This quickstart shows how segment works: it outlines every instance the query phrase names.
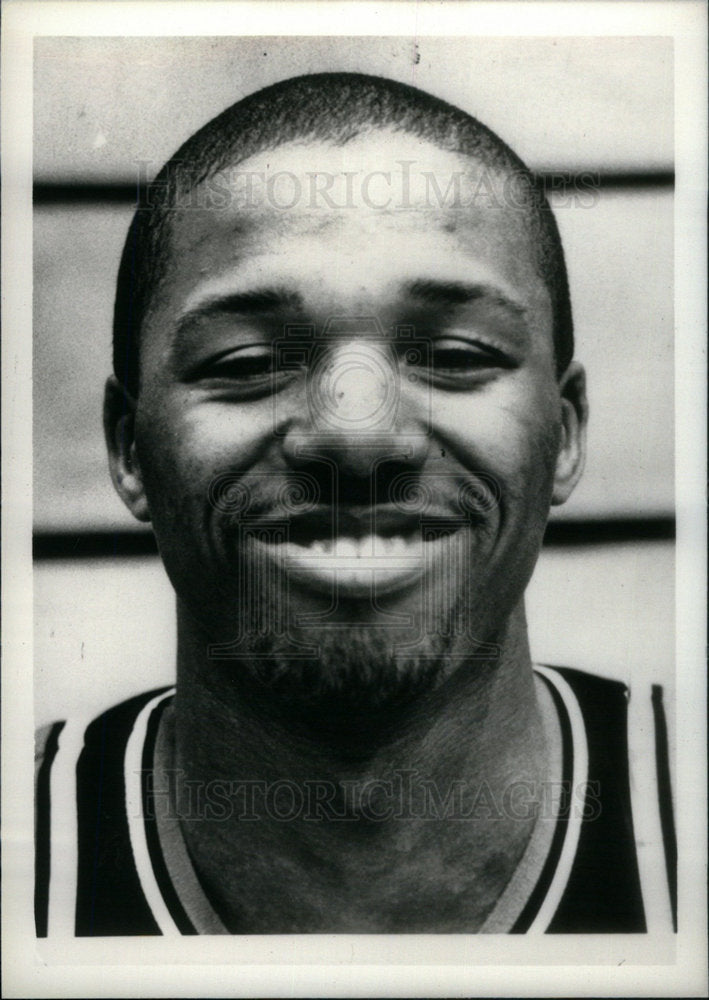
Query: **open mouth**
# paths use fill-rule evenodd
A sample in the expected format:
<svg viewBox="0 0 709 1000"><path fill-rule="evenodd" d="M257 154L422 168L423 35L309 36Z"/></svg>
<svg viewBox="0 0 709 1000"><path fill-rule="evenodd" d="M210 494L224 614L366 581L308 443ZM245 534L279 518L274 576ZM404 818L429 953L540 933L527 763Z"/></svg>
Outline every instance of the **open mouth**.
<svg viewBox="0 0 709 1000"><path fill-rule="evenodd" d="M393 515L389 512L373 510L364 518L340 515L335 526L331 518L315 517L294 518L290 524L287 538L270 541L260 538L254 542L265 555L276 560L293 581L315 590L352 598L373 597L411 586L422 576L433 560L444 558L462 525L443 518L423 520Z"/></svg>

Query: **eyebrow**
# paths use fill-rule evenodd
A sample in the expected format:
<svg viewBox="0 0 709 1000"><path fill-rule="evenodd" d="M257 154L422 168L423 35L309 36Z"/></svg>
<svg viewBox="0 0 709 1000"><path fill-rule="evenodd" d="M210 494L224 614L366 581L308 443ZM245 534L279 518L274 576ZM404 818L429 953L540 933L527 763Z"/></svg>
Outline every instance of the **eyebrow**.
<svg viewBox="0 0 709 1000"><path fill-rule="evenodd" d="M256 289L235 293L210 297L184 312L179 318L176 324L178 334L196 321L220 315L236 315L250 317L265 315L285 309L302 312L304 302L299 294L289 289L276 286Z"/></svg>
<svg viewBox="0 0 709 1000"><path fill-rule="evenodd" d="M440 281L424 279L414 281L406 285L404 291L411 297L427 304L451 308L472 303L483 299L504 308L520 317L526 317L526 308L494 286L488 284Z"/></svg>
<svg viewBox="0 0 709 1000"><path fill-rule="evenodd" d="M184 312L178 319L175 326L178 341L195 322L212 317L231 315L246 317L266 316L286 310L299 313L304 312L304 300L298 292L283 286L269 286L238 292L211 296ZM402 289L405 295L426 304L449 309L483 300L504 308L518 318L523 319L527 316L525 308L496 287L485 283L471 283L430 279L417 279L405 284Z"/></svg>

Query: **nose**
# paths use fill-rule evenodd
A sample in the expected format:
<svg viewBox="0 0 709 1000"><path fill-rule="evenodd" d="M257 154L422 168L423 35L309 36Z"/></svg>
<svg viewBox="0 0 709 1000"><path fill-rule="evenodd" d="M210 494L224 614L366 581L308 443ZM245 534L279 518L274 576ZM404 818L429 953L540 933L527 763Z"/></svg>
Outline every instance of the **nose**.
<svg viewBox="0 0 709 1000"><path fill-rule="evenodd" d="M292 467L301 468L315 459L334 464L340 476L367 479L381 463L405 464L409 469L422 466L428 451L428 429L417 404L401 375L397 357L386 344L362 340L337 343L324 349L314 361L307 374L305 394L300 411L293 416L283 441L285 457Z"/></svg>

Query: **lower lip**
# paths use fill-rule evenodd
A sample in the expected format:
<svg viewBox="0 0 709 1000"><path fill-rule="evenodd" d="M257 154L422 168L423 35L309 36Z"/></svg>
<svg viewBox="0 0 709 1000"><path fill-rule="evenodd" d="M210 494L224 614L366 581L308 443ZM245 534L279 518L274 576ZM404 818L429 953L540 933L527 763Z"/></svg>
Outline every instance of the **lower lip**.
<svg viewBox="0 0 709 1000"><path fill-rule="evenodd" d="M451 536L424 540L417 534L408 538L383 539L377 536L368 536L358 540L345 538L331 545L301 545L290 541L279 543L256 541L258 549L281 566L290 579L310 589L332 595L335 589L339 597L359 598L374 597L405 589L420 579L431 562L448 550L452 542Z"/></svg>

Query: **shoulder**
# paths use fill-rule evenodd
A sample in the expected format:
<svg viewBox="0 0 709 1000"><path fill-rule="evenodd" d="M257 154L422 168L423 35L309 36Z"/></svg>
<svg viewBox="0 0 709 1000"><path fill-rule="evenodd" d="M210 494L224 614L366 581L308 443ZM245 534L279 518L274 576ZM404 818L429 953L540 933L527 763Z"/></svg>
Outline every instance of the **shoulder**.
<svg viewBox="0 0 709 1000"><path fill-rule="evenodd" d="M94 710L42 725L35 731L35 782L39 780L42 771L51 767L60 749L65 757L70 751L76 758L84 751L98 748L99 743L104 754L125 743L145 708L159 701L169 700L175 691L172 686L145 691L99 711Z"/></svg>
<svg viewBox="0 0 709 1000"><path fill-rule="evenodd" d="M625 679L564 666L534 665L535 672L546 679L553 688L572 692L580 707L587 723L599 719L607 730L610 719L608 715L609 709L615 709L621 719L631 725L641 709L651 713L655 722L660 722L664 714L665 694L662 685L649 681L633 679L632 683Z"/></svg>
<svg viewBox="0 0 709 1000"><path fill-rule="evenodd" d="M63 718L39 726L35 731L35 762L46 754L48 745L54 732L67 727L75 728L79 726L87 729L92 725L107 719L120 718L131 718L135 716L143 709L145 705L157 698L168 697L174 694L175 686L164 686L135 694L119 702L71 714Z"/></svg>
<svg viewBox="0 0 709 1000"><path fill-rule="evenodd" d="M631 769L631 778L640 771L665 769L669 775L669 753L665 693L661 685L648 681L634 679L632 685L624 680L567 667L539 665L534 670L567 706L571 706L583 728L590 755L596 755L615 764L622 762Z"/></svg>
<svg viewBox="0 0 709 1000"><path fill-rule="evenodd" d="M599 931L610 926L612 915L628 909L627 930L634 929L630 905L635 896L641 925L648 930L676 929L676 875L677 853L673 813L666 714L663 687L650 681L636 680L632 683L570 668L541 666L534 668L554 692L561 714L566 716L570 744L574 744L574 760L583 759L587 805L596 803L581 827L575 870L579 887L574 906L590 912L589 900L601 898L598 886L606 883L623 887L623 892L605 892L608 903ZM578 873L593 873L593 879L582 880Z"/></svg>
<svg viewBox="0 0 709 1000"><path fill-rule="evenodd" d="M49 741L56 726L64 726L64 720L58 722L48 723L38 728L35 732L35 751L34 755L35 771L40 767L46 755Z"/></svg>
<svg viewBox="0 0 709 1000"><path fill-rule="evenodd" d="M150 751L161 712L170 703L174 688L161 688L142 693L98 712L90 712L44 726L37 732L35 804L35 908L37 935L42 937L60 932L80 936L107 933L155 933L154 921L147 915L135 872L130 835L134 786L141 787L142 769L153 759Z"/></svg>
<svg viewBox="0 0 709 1000"><path fill-rule="evenodd" d="M669 747L665 690L662 685L646 680L634 679L632 683L605 675L559 666L535 666L535 671L546 679L552 687L569 692L580 710L590 749L608 752L612 751L628 759L631 770L655 765L669 771Z"/></svg>
<svg viewBox="0 0 709 1000"><path fill-rule="evenodd" d="M537 673L545 676L554 675L561 678L577 692L581 694L597 695L603 693L610 693L615 694L624 693L626 697L630 686L622 679L603 673L598 673L555 664L535 664L534 668Z"/></svg>

